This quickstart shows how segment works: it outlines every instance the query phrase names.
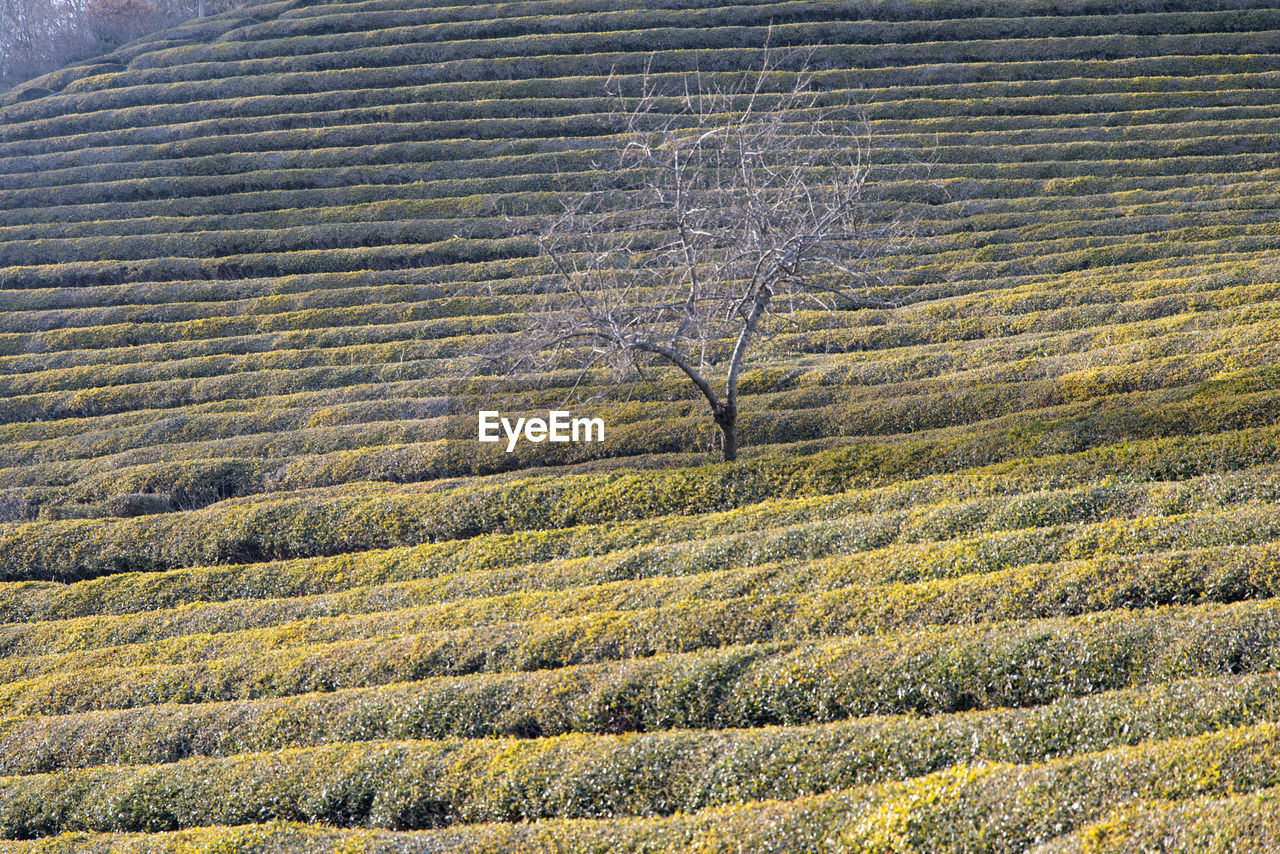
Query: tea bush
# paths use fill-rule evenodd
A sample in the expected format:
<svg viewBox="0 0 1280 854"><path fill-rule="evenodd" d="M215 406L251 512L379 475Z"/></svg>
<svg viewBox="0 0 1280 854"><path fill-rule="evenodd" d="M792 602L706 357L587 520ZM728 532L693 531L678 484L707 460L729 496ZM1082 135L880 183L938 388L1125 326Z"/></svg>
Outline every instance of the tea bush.
<svg viewBox="0 0 1280 854"><path fill-rule="evenodd" d="M308 5L286 0L201 18L0 94L0 775L0 851L1029 851L1231 850L1273 847L1277 721L1280 283L1275 226L1280 13L1262 0L1145 0L1139 3L858 0L671 0L633 5L564 0L455 5L373 0ZM710 464L712 424L684 378L660 369L624 389L610 370L574 371L567 355L534 377L459 376L466 357L556 303L557 271L532 235L568 194L610 181L619 226L642 248L656 239L630 191L648 176L599 166L623 126L609 86L633 95L647 73L656 121L679 114L688 68L717 85L741 84L768 42L776 62L751 98L765 106L793 84L804 44L821 106L862 105L882 170L866 184L870 215L911 217L922 238L891 260L907 304L832 314L780 301L787 325L755 349L742 377L742 461ZM574 398L608 416L607 442L476 451L470 413L484 407L526 417Z"/></svg>

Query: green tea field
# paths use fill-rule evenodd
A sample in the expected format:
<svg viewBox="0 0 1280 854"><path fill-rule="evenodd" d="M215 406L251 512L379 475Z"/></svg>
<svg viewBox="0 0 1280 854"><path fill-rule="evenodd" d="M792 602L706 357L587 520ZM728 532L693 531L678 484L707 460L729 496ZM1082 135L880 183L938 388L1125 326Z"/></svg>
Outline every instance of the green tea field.
<svg viewBox="0 0 1280 854"><path fill-rule="evenodd" d="M36 852L867 852L1280 852L1280 6L1259 0L266 0L177 26L0 93L0 854ZM530 230L564 198L601 181L600 156L622 133L608 85L684 86L690 72L728 84L759 66L767 50L803 49L822 103L861 105L878 149L877 204L911 210L922 237L891 263L926 299L880 308L804 314L751 352L741 377L741 457L722 463L706 405L679 371L655 366L624 384L606 369L548 371L499 381L457 367L539 310L557 273ZM478 444L477 410L544 415L572 394L574 411L606 420L604 442ZM763 76L764 90L781 91L796 77L784 62Z"/></svg>

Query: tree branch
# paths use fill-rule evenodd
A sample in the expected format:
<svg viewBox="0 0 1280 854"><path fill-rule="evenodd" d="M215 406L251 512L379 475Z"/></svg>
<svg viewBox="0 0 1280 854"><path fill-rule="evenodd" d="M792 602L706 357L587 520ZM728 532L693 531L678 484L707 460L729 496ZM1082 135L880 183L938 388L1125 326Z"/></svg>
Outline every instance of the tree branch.
<svg viewBox="0 0 1280 854"><path fill-rule="evenodd" d="M702 393L710 405L713 411L719 411L722 407L720 400L708 383L695 368L674 349L660 345L656 345L646 341L635 341L630 344L631 349L654 354L665 358L683 371L686 375Z"/></svg>

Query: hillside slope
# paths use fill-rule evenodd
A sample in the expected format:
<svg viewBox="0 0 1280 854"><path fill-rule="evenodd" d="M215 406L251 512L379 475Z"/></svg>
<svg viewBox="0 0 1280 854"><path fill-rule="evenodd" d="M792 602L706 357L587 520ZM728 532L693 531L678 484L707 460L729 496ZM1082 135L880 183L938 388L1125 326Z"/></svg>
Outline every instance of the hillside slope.
<svg viewBox="0 0 1280 854"><path fill-rule="evenodd" d="M1280 241L1280 11L1264 0L1193 2L810 0L729 4L550 0L463 5L283 0L178 26L0 96L0 775L0 850L832 851L1210 850L1214 843L1280 847L1275 801L1280 773ZM584 405L610 424L604 444L478 446L474 411L535 412L557 403L578 376L553 374L494 395L453 381L457 359L514 327L551 272L521 228L556 205L555 188L590 184L593 159L619 129L605 80L739 74L758 65L764 44L806 47L824 97L863 104L890 169L879 191L920 211L930 240L903 264L936 298L786 332L754 357L744 378L741 461L712 463L713 428L687 384L663 371L622 390L604 373L587 376Z"/></svg>

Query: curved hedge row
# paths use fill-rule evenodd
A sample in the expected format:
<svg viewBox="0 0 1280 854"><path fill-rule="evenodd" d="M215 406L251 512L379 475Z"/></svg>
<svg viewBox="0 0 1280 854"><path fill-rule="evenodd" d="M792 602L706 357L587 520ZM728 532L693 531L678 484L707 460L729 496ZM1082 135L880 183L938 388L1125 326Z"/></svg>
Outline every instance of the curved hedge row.
<svg viewBox="0 0 1280 854"><path fill-rule="evenodd" d="M1140 800L1176 792L1191 796L1222 796L1267 785L1280 767L1277 726L1267 723L1190 738L1161 741L1035 764L968 763L912 780L855 788L791 801L767 800L656 820L607 819L591 821L556 819L533 823L490 824L419 835L363 834L276 825L239 831L224 828L158 838L160 842L292 846L331 851L371 842L383 850L439 850L444 847L474 851L580 851L659 850L737 851L742 844L777 846L789 851L883 852L916 850L921 844L945 852L1023 850L1104 817L1116 798ZM30 788L4 799L5 827L11 835L47 835L76 828L161 830L211 820L245 825L277 810L294 817L330 816L330 823L405 828L438 826L449 819L448 804L427 781L439 773L437 765L421 769L419 786L400 785L369 797L360 773L394 761L397 752L389 749L366 759L313 770L298 767L296 789L307 790L318 775L343 776L343 783L310 798L280 794L282 769L278 762L252 774L249 756L235 766L250 781L234 789L232 779L209 781L206 797L178 800L167 815L147 807L156 795L172 799L183 766L174 766L170 779L119 770L120 786L108 789L106 772L76 775L80 791L67 792L58 776L26 778ZM94 842L93 836L68 838L66 842ZM34 850L59 850L53 840ZM1215 774L1197 774L1206 765L1220 770ZM107 799L93 802L99 789Z"/></svg>
<svg viewBox="0 0 1280 854"><path fill-rule="evenodd" d="M0 824L3 850L574 850L997 851L1216 844L1205 822L1222 817L1227 840L1271 840L1275 822L1225 813L1268 807L1278 772L1280 497L1280 270L1276 264L1278 12L1262 0L1143 0L1120 10L1101 0L965 0L521 1L448 6L400 0L287 1L190 22L0 95L0 648ZM710 422L680 376L660 371L623 393L603 369L578 376L564 359L540 376L495 387L487 374L453 381L454 364L538 305L556 273L530 236L557 196L599 181L598 154L621 126L604 86L651 73L657 118L680 110L685 68L724 85L739 82L768 38L786 70L791 42L809 41L822 104L864 103L879 148L873 212L917 217L925 240L893 263L918 303L827 318L809 311L752 355L741 405L745 460L706 465ZM516 415L556 407L571 388L612 414L609 441L593 448L476 453L467 413L483 404ZM761 80L760 104L797 79L782 69Z"/></svg>
<svg viewBox="0 0 1280 854"><path fill-rule="evenodd" d="M315 645L191 664L73 670L0 685L10 719L152 705L276 697L407 682L426 677L433 712L470 734L491 732L489 721L521 720L524 735L585 727L610 732L655 728L790 725L877 714L940 713L1041 704L1062 698L1160 681L1223 673L1258 673L1276 670L1280 615L1273 600L1002 623L965 627L934 627L891 635L892 643L874 637L724 646L687 653L652 655L655 647L687 648L688 638L665 634L670 626L646 626L649 637L638 637L627 621L603 614L584 636L577 627L548 622L537 637L504 627ZM536 672L505 672L514 667Z"/></svg>
<svg viewBox="0 0 1280 854"><path fill-rule="evenodd" d="M430 635L431 656L472 661L478 644L489 644L483 668L524 670L578 663L600 655L630 657L774 640L809 639L905 631L915 628L1068 615L1178 603L1223 602L1272 597L1280 593L1275 548L1178 554L1166 559L1038 565L980 575L883 587L862 587L856 575L836 575L837 584L816 591L787 587L805 579L789 573L784 584L776 584L777 564L757 573L701 575L677 582L628 582L609 586L401 607L385 605L360 615L314 616L291 621L277 609L257 608L247 629L242 615L220 623L167 619L161 632L148 631L144 620L127 621L124 637L61 633L53 650L16 644L12 632L4 640L10 658L0 661L0 684L84 669L165 666L217 660L224 667L253 649L256 656L303 647L326 655L325 645L367 639L381 641L407 634ZM1280 525L1252 514L1226 525L1230 541L1280 538ZM1109 532L1103 535L1118 554L1132 550L1134 545ZM1210 524L1208 532L1196 532L1195 542L1219 540ZM1152 521L1144 518L1132 527L1149 530ZM1170 525L1181 534L1186 527L1177 520ZM423 659L417 672L426 674L430 665Z"/></svg>

